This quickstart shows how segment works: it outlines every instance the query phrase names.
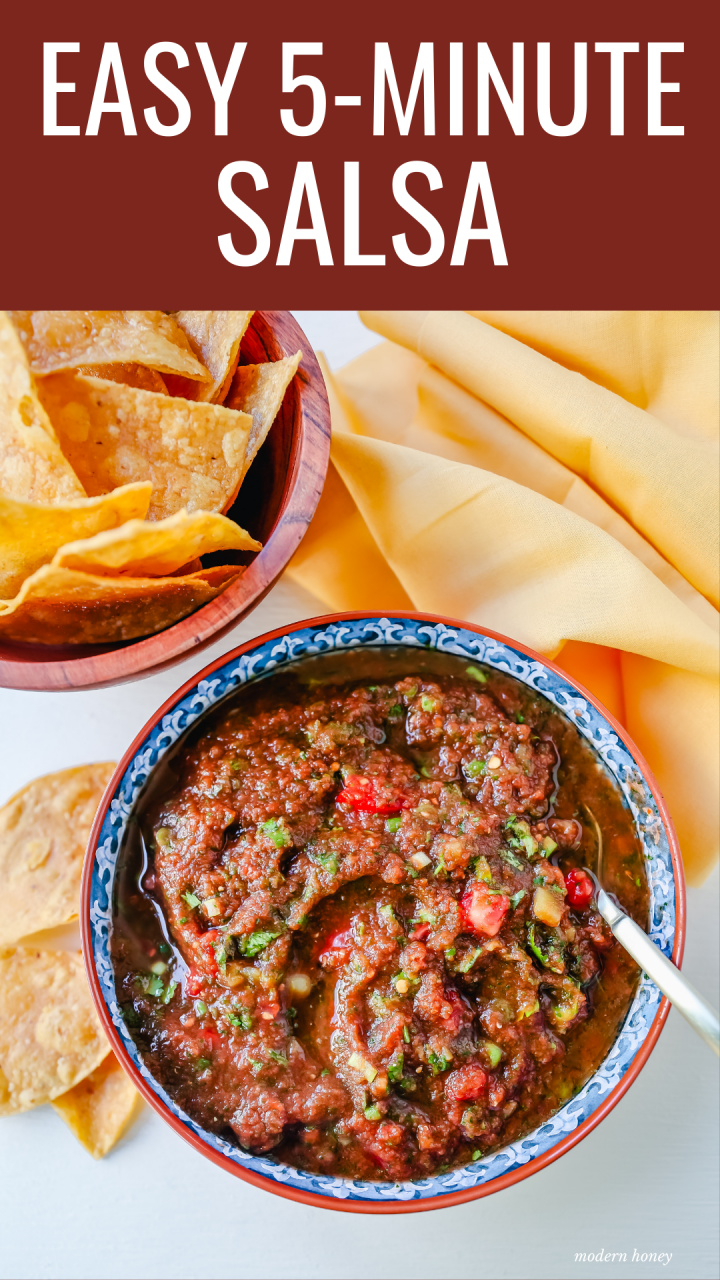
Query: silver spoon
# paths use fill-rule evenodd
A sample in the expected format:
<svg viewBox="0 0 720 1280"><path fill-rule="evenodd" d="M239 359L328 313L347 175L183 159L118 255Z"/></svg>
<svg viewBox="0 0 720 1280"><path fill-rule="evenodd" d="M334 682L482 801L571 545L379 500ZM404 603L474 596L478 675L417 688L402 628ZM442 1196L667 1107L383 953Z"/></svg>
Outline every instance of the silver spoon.
<svg viewBox="0 0 720 1280"><path fill-rule="evenodd" d="M585 867L595 886L598 910L619 942L693 1028L720 1058L720 1024L713 1008L638 925L602 888L597 877L589 868Z"/></svg>

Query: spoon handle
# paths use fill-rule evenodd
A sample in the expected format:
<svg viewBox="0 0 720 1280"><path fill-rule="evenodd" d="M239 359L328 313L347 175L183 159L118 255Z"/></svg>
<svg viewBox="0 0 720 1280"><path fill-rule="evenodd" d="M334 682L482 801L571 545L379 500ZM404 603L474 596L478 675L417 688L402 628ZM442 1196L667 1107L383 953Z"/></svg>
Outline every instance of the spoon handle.
<svg viewBox="0 0 720 1280"><path fill-rule="evenodd" d="M717 1015L711 1006L683 976L677 968L648 937L644 931L612 901L601 888L597 894L598 909L619 942L695 1030L720 1058L720 1026Z"/></svg>

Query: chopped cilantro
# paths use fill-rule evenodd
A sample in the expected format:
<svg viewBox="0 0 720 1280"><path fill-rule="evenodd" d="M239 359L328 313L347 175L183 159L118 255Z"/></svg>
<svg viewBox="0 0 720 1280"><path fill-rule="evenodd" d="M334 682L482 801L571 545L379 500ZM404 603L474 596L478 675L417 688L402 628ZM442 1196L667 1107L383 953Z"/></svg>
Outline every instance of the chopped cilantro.
<svg viewBox="0 0 720 1280"><path fill-rule="evenodd" d="M444 1051L439 1055L432 1051L428 1051L427 1056L429 1065L431 1066L433 1075L436 1075L448 1069L450 1065L451 1059L447 1058Z"/></svg>
<svg viewBox="0 0 720 1280"><path fill-rule="evenodd" d="M388 1079L393 1082L401 1081L403 1073L404 1057L403 1051L395 1054L388 1064L387 1071Z"/></svg>
<svg viewBox="0 0 720 1280"><path fill-rule="evenodd" d="M311 846L307 850L313 862L317 864L331 876L337 875L338 869L338 860L336 854L332 852L322 852Z"/></svg>
<svg viewBox="0 0 720 1280"><path fill-rule="evenodd" d="M253 1024L252 1017L248 1011L243 1010L236 1013L229 1013L226 1015L230 1024L245 1031L250 1030Z"/></svg>
<svg viewBox="0 0 720 1280"><path fill-rule="evenodd" d="M262 823L258 824L257 831L262 833L268 836L278 849L282 849L292 844L292 837L284 824L284 818L276 819L272 818Z"/></svg>
<svg viewBox="0 0 720 1280"><path fill-rule="evenodd" d="M328 1067L325 1068L324 1067L320 1073L320 1077L325 1077L330 1075L330 1071Z"/></svg>
<svg viewBox="0 0 720 1280"><path fill-rule="evenodd" d="M141 1018L132 1004L123 1004L121 1008L122 1017L127 1026L136 1027L141 1026Z"/></svg>
<svg viewBox="0 0 720 1280"><path fill-rule="evenodd" d="M403 709L400 704L396 704L389 708L388 714L388 718L399 718L403 713Z"/></svg>
<svg viewBox="0 0 720 1280"><path fill-rule="evenodd" d="M288 1060L285 1054L277 1050L270 1049L269 1052L271 1058L280 1065L284 1066L288 1066Z"/></svg>
<svg viewBox="0 0 720 1280"><path fill-rule="evenodd" d="M520 890L510 897L510 902L512 907L516 908L520 902L526 895L525 890Z"/></svg>
<svg viewBox="0 0 720 1280"><path fill-rule="evenodd" d="M192 891L189 890L181 895L183 900L192 908L195 908L201 905L201 899L196 896Z"/></svg>
<svg viewBox="0 0 720 1280"><path fill-rule="evenodd" d="M212 1065L210 1059L203 1057L197 1059L196 1064L195 1064L198 1070L204 1070L208 1068Z"/></svg>
<svg viewBox="0 0 720 1280"><path fill-rule="evenodd" d="M242 954L247 957L253 957L263 950L274 940L281 935L279 931L256 931L244 938L237 939L239 948Z"/></svg>
<svg viewBox="0 0 720 1280"><path fill-rule="evenodd" d="M532 857L537 853L538 845L531 833L528 823L513 814L508 819L505 825L505 830L508 834L507 839L511 847L518 849L523 848L528 856Z"/></svg>

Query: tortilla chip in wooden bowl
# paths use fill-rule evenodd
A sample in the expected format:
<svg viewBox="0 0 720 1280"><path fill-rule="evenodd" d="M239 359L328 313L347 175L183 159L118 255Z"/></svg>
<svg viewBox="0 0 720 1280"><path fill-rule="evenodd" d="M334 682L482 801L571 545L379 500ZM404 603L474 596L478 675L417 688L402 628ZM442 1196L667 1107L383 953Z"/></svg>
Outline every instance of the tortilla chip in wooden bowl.
<svg viewBox="0 0 720 1280"><path fill-rule="evenodd" d="M179 661L189 649L202 648L235 625L259 601L288 563L317 505L328 465L330 422L324 382L313 352L289 312L206 312L19 312L11 313L38 406L81 494L108 501L126 486L151 485L148 511L131 517L141 528L92 527L70 532L66 542L54 547L49 536L35 560L23 555L0 600L0 685L41 689L84 688L123 681ZM220 523L223 514L234 530L232 537ZM145 526L156 525L158 539Z"/></svg>

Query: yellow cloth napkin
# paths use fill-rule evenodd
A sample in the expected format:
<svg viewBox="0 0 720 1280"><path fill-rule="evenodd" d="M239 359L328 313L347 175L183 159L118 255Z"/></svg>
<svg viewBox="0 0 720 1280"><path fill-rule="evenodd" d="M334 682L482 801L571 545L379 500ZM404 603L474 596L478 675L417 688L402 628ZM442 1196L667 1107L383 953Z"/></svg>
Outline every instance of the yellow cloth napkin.
<svg viewBox="0 0 720 1280"><path fill-rule="evenodd" d="M336 609L410 607L467 619L504 633L548 655L589 687L629 729L659 780L678 831L689 882L701 882L718 857L718 317L713 313L361 312L366 324L390 339L328 378L333 424L332 464L317 515L291 565L290 574Z"/></svg>

